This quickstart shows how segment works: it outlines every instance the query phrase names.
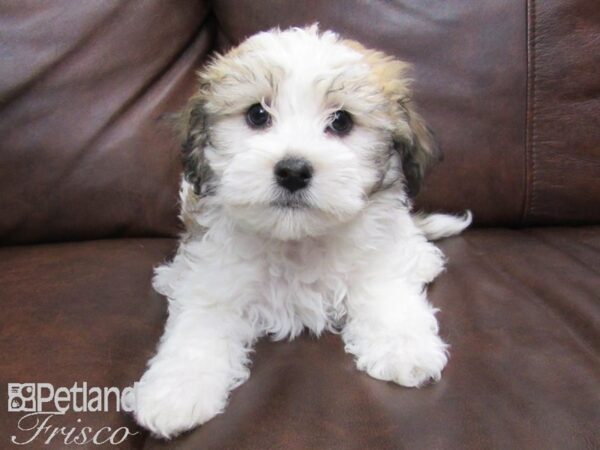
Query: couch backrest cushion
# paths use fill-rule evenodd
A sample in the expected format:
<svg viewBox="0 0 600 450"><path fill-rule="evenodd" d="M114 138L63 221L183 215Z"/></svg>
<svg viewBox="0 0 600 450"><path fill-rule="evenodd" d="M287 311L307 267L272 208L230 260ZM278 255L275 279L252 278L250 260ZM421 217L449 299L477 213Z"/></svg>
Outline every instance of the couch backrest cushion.
<svg viewBox="0 0 600 450"><path fill-rule="evenodd" d="M600 223L600 4L594 0L539 0L529 2L529 47L528 62L529 78L526 157L528 178L525 205L526 220L531 223L553 224L572 223Z"/></svg>
<svg viewBox="0 0 600 450"><path fill-rule="evenodd" d="M360 0L315 1L253 0L176 1L146 0L111 2L91 0L39 2L31 0L8 0L0 8L0 243L16 243L129 235L176 235L177 191L180 170L178 144L163 115L180 110L196 84L194 71L214 47L225 48L260 30L320 22L322 29L331 29L412 62L416 103L436 134L445 154L445 161L432 171L416 203L423 209L449 211L473 210L478 224L499 225L590 223L600 222L600 13L595 0L498 0L426 2L419 0L369 2Z"/></svg>
<svg viewBox="0 0 600 450"><path fill-rule="evenodd" d="M1 3L0 11L0 238L4 244L69 239L98 238L114 235L172 235L177 233L177 186L180 168L177 142L163 114L181 109L196 84L194 72L212 46L213 28L207 25L210 9L206 2L194 0L167 1L159 0L128 1L58 0L43 2L32 0L13 0Z"/></svg>
<svg viewBox="0 0 600 450"><path fill-rule="evenodd" d="M416 101L437 136L446 159L432 171L417 202L423 209L443 211L473 209L477 223L489 225L592 223L600 221L600 9L596 0L496 0L427 2L418 0L368 2L360 0L329 1L215 0L213 5L221 30L219 36L225 45L238 42L248 35L276 26L298 26L319 21L322 29L331 29L412 63Z"/></svg>

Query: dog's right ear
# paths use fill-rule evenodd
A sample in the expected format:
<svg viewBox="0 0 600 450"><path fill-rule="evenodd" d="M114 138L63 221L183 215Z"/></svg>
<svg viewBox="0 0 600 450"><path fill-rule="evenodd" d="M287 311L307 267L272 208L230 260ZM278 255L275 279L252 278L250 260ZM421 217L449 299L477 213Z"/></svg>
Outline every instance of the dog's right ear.
<svg viewBox="0 0 600 450"><path fill-rule="evenodd" d="M205 149L209 142L207 120L202 101L198 99L192 99L187 109L182 113L178 122L178 128L182 139L181 152L185 180L190 183L193 187L195 194L201 196L209 195L211 191L211 185L210 181L213 176L213 172L205 157Z"/></svg>
<svg viewBox="0 0 600 450"><path fill-rule="evenodd" d="M442 159L442 153L431 131L420 115L410 106L403 106L406 112L411 134L410 141L401 143L401 148L402 164L407 192L410 198L414 198L419 191L423 179L427 170Z"/></svg>

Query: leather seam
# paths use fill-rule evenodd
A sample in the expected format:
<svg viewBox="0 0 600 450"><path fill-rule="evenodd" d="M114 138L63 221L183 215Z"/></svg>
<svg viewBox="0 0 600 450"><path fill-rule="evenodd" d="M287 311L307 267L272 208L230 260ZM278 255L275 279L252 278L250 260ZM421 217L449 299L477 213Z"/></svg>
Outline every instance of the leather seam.
<svg viewBox="0 0 600 450"><path fill-rule="evenodd" d="M536 13L536 0L528 0L528 31L527 35L528 47L527 77L526 140L525 159L526 163L525 178L525 199L523 208L522 221L527 223L531 215L535 209L537 179L536 172L537 167L536 163L537 159L537 128L536 124L537 112L537 102L536 89L537 75L536 46L537 42L536 23L537 18Z"/></svg>

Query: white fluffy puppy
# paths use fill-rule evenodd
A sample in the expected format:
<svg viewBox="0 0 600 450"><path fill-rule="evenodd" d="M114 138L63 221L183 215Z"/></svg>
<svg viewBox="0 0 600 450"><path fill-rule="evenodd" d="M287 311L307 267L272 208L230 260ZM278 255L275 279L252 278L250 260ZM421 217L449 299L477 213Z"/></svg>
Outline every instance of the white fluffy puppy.
<svg viewBox="0 0 600 450"><path fill-rule="evenodd" d="M427 165L440 157L429 132L411 104L405 63L313 27L304 29L276 30L257 34L223 56L217 56L200 74L200 87L183 116L185 179L181 187L182 219L187 228L173 262L157 268L153 287L169 298L169 318L157 352L129 399L138 423L166 439L207 421L224 410L230 391L249 378L249 353L254 342L265 334L274 339L294 338L306 328L318 336L325 330L340 331L347 351L355 356L357 367L375 378L413 387L438 379L447 361L446 344L439 338L435 310L428 302L425 288L444 268L444 256L428 239L460 233L471 221L470 213L461 218L443 215L412 216L410 199L416 192Z"/></svg>

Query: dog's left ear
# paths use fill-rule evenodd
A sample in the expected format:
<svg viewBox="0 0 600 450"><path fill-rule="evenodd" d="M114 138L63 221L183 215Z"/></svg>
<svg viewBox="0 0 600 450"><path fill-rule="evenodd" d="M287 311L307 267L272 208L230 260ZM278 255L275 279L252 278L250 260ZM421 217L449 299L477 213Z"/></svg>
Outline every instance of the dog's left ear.
<svg viewBox="0 0 600 450"><path fill-rule="evenodd" d="M401 155L403 172L405 179L406 187L409 197L413 198L418 194L423 179L428 169L442 159L442 153L430 129L420 115L413 110L411 106L404 105L403 109L405 110L410 132L409 138L400 138L395 141L395 145Z"/></svg>
<svg viewBox="0 0 600 450"><path fill-rule="evenodd" d="M185 178L192 186L196 195L206 195L210 193L211 187L210 181L213 177L213 172L206 160L204 152L208 142L208 133L207 118L203 106L203 102L198 98L192 98L187 108L181 115L178 122L179 133L182 139L181 152L183 166L183 170Z"/></svg>

